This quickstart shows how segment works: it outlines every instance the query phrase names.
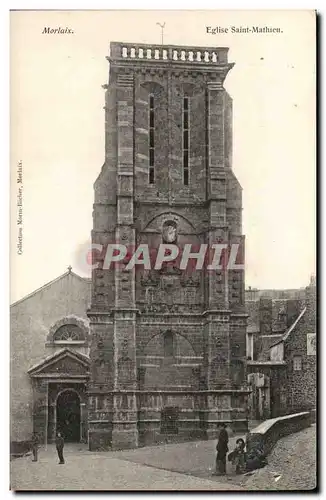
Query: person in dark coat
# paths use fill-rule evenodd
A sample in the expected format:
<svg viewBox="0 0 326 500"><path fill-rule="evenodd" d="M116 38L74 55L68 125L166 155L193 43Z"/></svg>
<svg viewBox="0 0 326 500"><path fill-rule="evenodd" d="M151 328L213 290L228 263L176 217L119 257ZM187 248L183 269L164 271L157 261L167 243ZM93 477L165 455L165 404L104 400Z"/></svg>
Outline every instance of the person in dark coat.
<svg viewBox="0 0 326 500"><path fill-rule="evenodd" d="M36 433L33 433L32 439L31 442L31 446L33 457L32 461L35 462L39 461L38 460L38 451L39 441L38 437Z"/></svg>
<svg viewBox="0 0 326 500"><path fill-rule="evenodd" d="M223 423L219 426L221 426L221 430L220 431L216 448L217 453L216 458L216 474L226 474L226 458L228 450L228 443L229 437L226 428L226 424Z"/></svg>
<svg viewBox="0 0 326 500"><path fill-rule="evenodd" d="M56 445L56 449L58 454L59 460L59 464L63 464L65 463L63 455L64 441L63 436L62 438L61 433L58 433L56 439L55 443Z"/></svg>

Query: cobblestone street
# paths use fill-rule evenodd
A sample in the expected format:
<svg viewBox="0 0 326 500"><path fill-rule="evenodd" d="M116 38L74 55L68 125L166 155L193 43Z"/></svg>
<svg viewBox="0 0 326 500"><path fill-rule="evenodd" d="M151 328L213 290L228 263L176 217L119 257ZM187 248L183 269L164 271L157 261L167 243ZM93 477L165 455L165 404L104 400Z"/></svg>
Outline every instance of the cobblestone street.
<svg viewBox="0 0 326 500"><path fill-rule="evenodd" d="M264 490L311 489L315 488L316 446L316 438L315 425L305 430L287 437L279 441L268 459L268 466L255 472L252 476L235 475L231 464L227 462L227 476L221 477L212 476L214 466L216 441L201 441L142 448L133 450L102 453L89 453L85 447L77 445L67 445L65 449L66 465L58 465L54 446L49 446L47 450L41 449L39 463L33 463L30 456L11 461L11 489L38 490L46 489L53 490L195 490ZM234 446L236 437L232 437L229 442L230 450ZM276 477L281 474L280 478L275 482Z"/></svg>

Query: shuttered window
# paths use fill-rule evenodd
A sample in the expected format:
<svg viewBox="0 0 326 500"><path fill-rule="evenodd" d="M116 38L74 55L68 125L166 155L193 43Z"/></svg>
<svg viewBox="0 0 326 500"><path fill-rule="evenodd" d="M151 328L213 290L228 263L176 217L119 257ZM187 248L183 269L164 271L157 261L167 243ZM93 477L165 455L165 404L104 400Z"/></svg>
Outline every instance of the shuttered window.
<svg viewBox="0 0 326 500"><path fill-rule="evenodd" d="M302 369L302 357L300 356L294 356L293 359L293 370L296 371L301 371Z"/></svg>

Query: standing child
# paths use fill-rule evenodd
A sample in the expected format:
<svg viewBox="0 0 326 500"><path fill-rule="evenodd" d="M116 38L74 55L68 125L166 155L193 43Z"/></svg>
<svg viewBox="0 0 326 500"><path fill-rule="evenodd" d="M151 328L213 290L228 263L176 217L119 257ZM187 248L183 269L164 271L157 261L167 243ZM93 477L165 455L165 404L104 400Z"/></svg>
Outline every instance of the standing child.
<svg viewBox="0 0 326 500"><path fill-rule="evenodd" d="M39 461L38 460L38 451L39 441L38 437L36 433L33 433L31 444L32 451L33 457L32 461L35 462Z"/></svg>
<svg viewBox="0 0 326 500"><path fill-rule="evenodd" d="M228 441L229 439L228 434L226 429L226 425L227 424L224 423L220 424L221 428L219 435L217 444L216 449L217 453L216 458L216 474L220 475L225 474L226 474L226 457L228 450Z"/></svg>
<svg viewBox="0 0 326 500"><path fill-rule="evenodd" d="M63 436L62 438L60 431L57 435L57 437L55 443L56 443L56 447L59 459L59 464L63 464L65 463L63 455L64 441Z"/></svg>

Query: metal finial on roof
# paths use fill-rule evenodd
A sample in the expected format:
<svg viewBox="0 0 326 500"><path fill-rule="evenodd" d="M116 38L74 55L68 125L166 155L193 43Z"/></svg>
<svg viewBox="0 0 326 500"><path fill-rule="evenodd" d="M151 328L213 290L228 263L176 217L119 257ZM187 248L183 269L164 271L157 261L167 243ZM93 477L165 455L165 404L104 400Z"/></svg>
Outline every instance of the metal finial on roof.
<svg viewBox="0 0 326 500"><path fill-rule="evenodd" d="M161 44L163 45L164 36L164 32L165 22L162 24L161 24L157 22L156 24L160 26L161 30Z"/></svg>

